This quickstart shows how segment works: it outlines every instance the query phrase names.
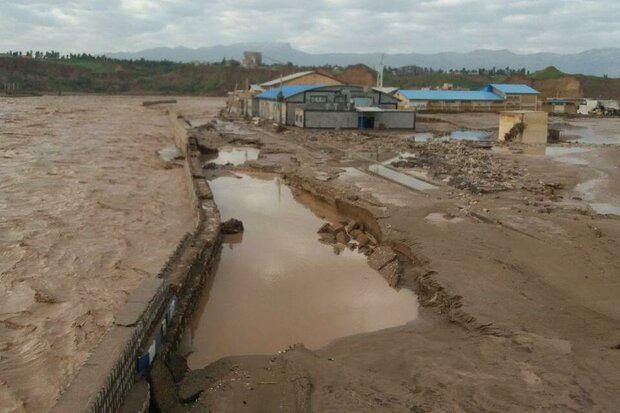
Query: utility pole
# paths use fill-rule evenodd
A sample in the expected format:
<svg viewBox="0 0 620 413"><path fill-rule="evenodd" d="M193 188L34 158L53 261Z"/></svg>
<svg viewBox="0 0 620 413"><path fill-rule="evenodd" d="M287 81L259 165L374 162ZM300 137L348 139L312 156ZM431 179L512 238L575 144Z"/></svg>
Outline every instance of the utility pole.
<svg viewBox="0 0 620 413"><path fill-rule="evenodd" d="M382 54L381 57L378 68L377 73L377 87L383 87L384 64L384 58L385 54Z"/></svg>

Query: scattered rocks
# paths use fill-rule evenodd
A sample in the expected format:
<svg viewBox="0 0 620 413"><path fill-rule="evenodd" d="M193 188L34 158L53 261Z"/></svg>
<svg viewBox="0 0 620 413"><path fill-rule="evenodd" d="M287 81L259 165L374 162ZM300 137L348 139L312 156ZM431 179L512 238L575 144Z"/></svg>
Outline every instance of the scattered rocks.
<svg viewBox="0 0 620 413"><path fill-rule="evenodd" d="M402 271L402 267L396 253L389 246L379 246L368 256L368 263L372 268L376 270L388 281L389 285L393 287L398 284Z"/></svg>
<svg viewBox="0 0 620 413"><path fill-rule="evenodd" d="M362 247L367 246L370 242L370 238L364 233L361 233L355 238L361 248Z"/></svg>
<svg viewBox="0 0 620 413"><path fill-rule="evenodd" d="M358 247L359 252L369 256L373 251L378 243L372 235L363 231L364 225L353 221L348 222L344 221L343 223L325 223L317 232L320 236L319 241L323 243L331 245L336 244L338 248L338 252L334 246L334 252L339 254L347 248L353 250Z"/></svg>
<svg viewBox="0 0 620 413"><path fill-rule="evenodd" d="M347 234L343 231L336 233L336 241L340 244L344 245L347 244L348 240L348 238Z"/></svg>
<svg viewBox="0 0 620 413"><path fill-rule="evenodd" d="M368 263L370 267L376 270L380 270L382 268L391 261L397 258L396 253L390 247L386 246L380 246L375 249L373 253L368 259Z"/></svg>
<svg viewBox="0 0 620 413"><path fill-rule="evenodd" d="M319 241L326 244L332 244L336 243L336 238L334 234L330 233L320 233L320 236Z"/></svg>
<svg viewBox="0 0 620 413"><path fill-rule="evenodd" d="M226 234L236 234L240 233L244 231L244 227L242 222L239 220L233 218L221 224L221 233Z"/></svg>
<svg viewBox="0 0 620 413"><path fill-rule="evenodd" d="M533 181L530 177L527 170L492 154L488 150L480 149L476 145L466 141L429 141L409 146L412 156L393 162L391 166L407 168L422 168L430 176L460 190L475 194L484 193L491 193L516 189L525 189L535 193L548 194L562 187L558 184L548 184L538 181Z"/></svg>
<svg viewBox="0 0 620 413"><path fill-rule="evenodd" d="M399 283L402 270L400 262L397 260L393 260L386 265L379 271L382 276L386 279L391 287L395 287Z"/></svg>

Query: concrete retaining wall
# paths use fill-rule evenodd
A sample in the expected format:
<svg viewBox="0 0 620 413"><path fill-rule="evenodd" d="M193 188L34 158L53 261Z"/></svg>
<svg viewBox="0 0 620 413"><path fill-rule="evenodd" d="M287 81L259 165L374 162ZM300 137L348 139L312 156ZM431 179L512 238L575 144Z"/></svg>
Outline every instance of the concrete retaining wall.
<svg viewBox="0 0 620 413"><path fill-rule="evenodd" d="M174 130L175 143L186 157L185 168L188 188L194 212L195 230L183 238L157 277L145 280L130 297L128 301L115 317L115 322L104 335L70 385L61 395L51 412L57 413L74 412L118 412L133 385L142 388L145 384L137 381L145 371L138 371L145 361L147 368L176 348L206 279L212 274L218 260L221 245L220 234L220 216L209 187L204 177L195 140L188 135L185 121L179 118L175 112L170 112L169 116ZM134 392L144 397L149 397L150 391ZM138 405L149 407L148 400L143 400Z"/></svg>

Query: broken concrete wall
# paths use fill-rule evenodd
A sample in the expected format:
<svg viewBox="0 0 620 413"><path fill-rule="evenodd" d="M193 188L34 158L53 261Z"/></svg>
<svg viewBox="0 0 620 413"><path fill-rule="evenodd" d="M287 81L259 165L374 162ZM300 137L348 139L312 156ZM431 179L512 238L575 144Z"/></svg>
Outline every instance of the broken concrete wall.
<svg viewBox="0 0 620 413"><path fill-rule="evenodd" d="M532 144L546 144L548 133L548 113L540 111L508 111L500 113L499 133L498 136L499 141L511 141Z"/></svg>

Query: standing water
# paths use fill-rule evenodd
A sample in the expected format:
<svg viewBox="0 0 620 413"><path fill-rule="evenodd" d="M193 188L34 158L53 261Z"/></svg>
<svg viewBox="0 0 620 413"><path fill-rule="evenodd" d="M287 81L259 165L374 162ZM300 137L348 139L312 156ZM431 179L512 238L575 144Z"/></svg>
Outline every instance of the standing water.
<svg viewBox="0 0 620 413"><path fill-rule="evenodd" d="M226 146L219 149L217 157L212 162L218 165L224 165L231 164L237 166L249 161L257 160L260 151L258 148L250 147L232 147Z"/></svg>
<svg viewBox="0 0 620 413"><path fill-rule="evenodd" d="M336 338L402 325L417 318L417 299L411 291L391 289L381 275L366 265L366 257L358 252L346 250L339 255L334 254L332 246L319 243L317 231L324 222L307 207L298 202L289 188L276 178L265 179L244 175L240 179L235 177L216 178L210 184L224 221L233 217L243 221L245 229L241 242L225 242L218 270L209 293L204 294L192 320L192 343L193 351L188 360L191 368L199 368L226 356L249 354L268 354L282 350L295 343L302 343L310 349L320 348Z"/></svg>

